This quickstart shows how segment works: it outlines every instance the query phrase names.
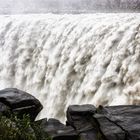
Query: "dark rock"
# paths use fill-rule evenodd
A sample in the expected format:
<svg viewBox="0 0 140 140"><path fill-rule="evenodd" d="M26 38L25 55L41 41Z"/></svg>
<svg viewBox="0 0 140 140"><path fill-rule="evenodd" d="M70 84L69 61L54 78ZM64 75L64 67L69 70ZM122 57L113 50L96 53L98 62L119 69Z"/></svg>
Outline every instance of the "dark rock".
<svg viewBox="0 0 140 140"><path fill-rule="evenodd" d="M10 108L4 104L0 102L0 111L1 115L7 115L5 114L9 113Z"/></svg>
<svg viewBox="0 0 140 140"><path fill-rule="evenodd" d="M114 123L104 116L105 115L100 114L96 114L92 117L96 118L99 124L101 132L102 132L107 140L125 140L125 132L119 127Z"/></svg>
<svg viewBox="0 0 140 140"><path fill-rule="evenodd" d="M98 113L101 114L107 119L111 122L113 123L121 129L124 134L125 132L125 137L124 139L127 140L140 140L140 106L134 105L130 106L115 106L105 107L101 107L98 109ZM106 128L111 125L109 125L105 124ZM118 133L115 135L119 136L120 133L115 132ZM101 125L102 124L104 123L99 121ZM123 140L123 137L121 135L122 139L120 140ZM113 132L112 128L111 131L112 132ZM116 139L119 140L121 139Z"/></svg>
<svg viewBox="0 0 140 140"><path fill-rule="evenodd" d="M36 98L29 94L23 91L19 90L15 88L6 88L8 89L0 90L0 101L3 105L4 104L9 107L12 112L17 112L19 116L22 116L24 114L29 114L29 115L32 121L33 120L34 120L43 107L42 106L40 102Z"/></svg>
<svg viewBox="0 0 140 140"><path fill-rule="evenodd" d="M43 128L45 128L48 122L47 118L46 118L39 120L35 121L35 123Z"/></svg>
<svg viewBox="0 0 140 140"><path fill-rule="evenodd" d="M90 105L71 105L73 106L69 106L67 112L67 124L71 125L79 134L80 135L80 139L85 140L104 140L104 138L99 128L99 126L96 120L96 119L93 118L93 116L96 112L96 108L94 106Z"/></svg>
<svg viewBox="0 0 140 140"><path fill-rule="evenodd" d="M104 136L98 131L94 129L89 129L91 130L87 130L83 132L82 132L78 135L80 135L80 140L106 140L102 137Z"/></svg>
<svg viewBox="0 0 140 140"><path fill-rule="evenodd" d="M87 118L85 117L91 116L96 112L96 108L92 105L71 105L73 106L69 106L67 110L67 123L72 126L78 131L80 132L81 131L87 130L92 128L94 127L90 124L92 123L87 122Z"/></svg>
<svg viewBox="0 0 140 140"><path fill-rule="evenodd" d="M40 125L42 129L43 132L48 134L51 138L53 140L78 140L78 135L71 126L66 126L59 121L55 119L49 119L48 121L44 119L42 121L41 119Z"/></svg>
<svg viewBox="0 0 140 140"><path fill-rule="evenodd" d="M82 106L77 105L73 105L68 108L67 113L67 125L71 125L78 133L79 134L81 139L84 140L92 140L92 139L96 140L100 139L111 140L140 140L140 106L135 105L129 106L116 106L104 107L100 106L97 110L94 106L90 105L80 105Z"/></svg>

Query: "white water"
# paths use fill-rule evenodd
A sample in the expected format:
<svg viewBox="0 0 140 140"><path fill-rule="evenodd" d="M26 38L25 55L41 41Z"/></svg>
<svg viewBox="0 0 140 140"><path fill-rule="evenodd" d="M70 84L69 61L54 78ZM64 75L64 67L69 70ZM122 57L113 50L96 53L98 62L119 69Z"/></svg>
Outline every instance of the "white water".
<svg viewBox="0 0 140 140"><path fill-rule="evenodd" d="M106 14L72 15L58 15L48 14L46 15L30 15L0 16L0 89L8 87L15 87L26 91L37 97L41 101L44 106L44 108L39 117L41 118L46 117L54 117L63 120L64 118L64 112L69 104L81 104L90 103L96 105L113 105L140 104L140 14Z"/></svg>

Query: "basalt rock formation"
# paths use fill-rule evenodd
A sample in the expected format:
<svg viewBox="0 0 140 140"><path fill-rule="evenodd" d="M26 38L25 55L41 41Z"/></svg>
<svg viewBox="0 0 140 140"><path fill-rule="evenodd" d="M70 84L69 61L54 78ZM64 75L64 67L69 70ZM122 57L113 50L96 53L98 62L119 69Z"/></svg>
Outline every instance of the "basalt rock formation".
<svg viewBox="0 0 140 140"><path fill-rule="evenodd" d="M0 112L6 112L7 110L11 110L10 111L18 113L19 116L22 116L24 114L29 114L29 115L32 121L33 120L34 120L43 107L39 101L40 100L38 100L33 96L23 91L19 90L15 88L6 88L8 89L1 90L0 93Z"/></svg>
<svg viewBox="0 0 140 140"><path fill-rule="evenodd" d="M47 118L40 120L35 121L32 123L37 124L40 126L42 132L46 134L53 140L140 140L140 107L139 105L117 106L108 106L106 107L100 106L96 109L93 105L87 104L85 105L72 105L68 107L66 114L67 118L66 125L63 124L58 120L52 118L48 119ZM21 116L25 114L29 114L31 120L34 120L39 112L42 108L42 106L40 102L35 98L29 94L26 93L17 89L6 89L0 91L0 111L3 115L4 114L10 109L10 111L15 112ZM44 140L48 140L48 137L43 139Z"/></svg>

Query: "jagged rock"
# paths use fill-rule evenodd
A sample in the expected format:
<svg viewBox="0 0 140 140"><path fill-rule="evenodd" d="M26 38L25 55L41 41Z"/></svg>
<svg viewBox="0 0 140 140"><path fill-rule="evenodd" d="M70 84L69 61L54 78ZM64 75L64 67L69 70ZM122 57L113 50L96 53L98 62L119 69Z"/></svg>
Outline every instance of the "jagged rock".
<svg viewBox="0 0 140 140"><path fill-rule="evenodd" d="M81 140L104 140L104 138L99 128L99 126L97 122L96 123L96 119L93 118L93 114L95 114L96 110L96 108L92 105L71 105L73 106L69 106L67 112L67 124L72 125L70 126L74 126L72 127L76 129L75 130L79 133L80 137Z"/></svg>
<svg viewBox="0 0 140 140"><path fill-rule="evenodd" d="M19 90L15 88L6 88L8 89L0 90L0 103L3 104L9 108L13 112L17 112L19 116L22 116L24 114L29 114L29 115L32 121L33 120L34 120L39 112L40 112L43 107L42 106L40 102L36 98L29 94L23 91Z"/></svg>
<svg viewBox="0 0 140 140"><path fill-rule="evenodd" d="M35 121L36 124L42 126L40 127L45 128L48 122L47 118L43 118L43 119Z"/></svg>
<svg viewBox="0 0 140 140"><path fill-rule="evenodd" d="M92 123L87 122L87 118L85 117L91 116L96 112L96 108L92 105L72 105L68 107L67 112L67 123L74 127L74 128L80 132L86 130L86 129L90 129L94 127L90 124Z"/></svg>
<svg viewBox="0 0 140 140"><path fill-rule="evenodd" d="M140 140L140 106L134 105L130 105L132 106L116 106L104 107L100 107L98 110L98 114L102 114L104 117L105 118L116 125L116 126L122 130L123 134L123 135L119 136L121 137L121 139L118 138L117 140ZM112 125L107 124L103 127L105 128L106 126L106 129L110 130L109 127ZM98 120L101 126L104 122L105 121L100 122L102 121ZM121 134L119 132L118 134L115 128L116 134L116 136L118 136ZM112 132L113 134L113 129L111 129L111 134ZM125 139L124 136L124 132L125 134Z"/></svg>
<svg viewBox="0 0 140 140"><path fill-rule="evenodd" d="M101 131L107 140L125 140L125 132L119 127L114 123L104 116L105 115L100 114L96 114L92 117L96 118L99 124L100 128Z"/></svg>
<svg viewBox="0 0 140 140"><path fill-rule="evenodd" d="M71 126L66 126L59 121L55 119L49 119L47 122L47 119L44 119L40 121L40 125L43 132L48 134L51 138L53 140L78 140L78 135L75 131Z"/></svg>

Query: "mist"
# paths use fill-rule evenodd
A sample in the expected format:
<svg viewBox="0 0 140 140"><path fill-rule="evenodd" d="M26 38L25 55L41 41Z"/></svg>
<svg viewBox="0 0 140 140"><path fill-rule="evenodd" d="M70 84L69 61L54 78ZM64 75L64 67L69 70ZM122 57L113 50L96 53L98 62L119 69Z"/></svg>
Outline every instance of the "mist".
<svg viewBox="0 0 140 140"><path fill-rule="evenodd" d="M83 13L102 12L130 12L128 11L135 12L139 12L140 10L140 0L0 0L0 14L11 14L30 13L46 13L50 12L55 13Z"/></svg>

